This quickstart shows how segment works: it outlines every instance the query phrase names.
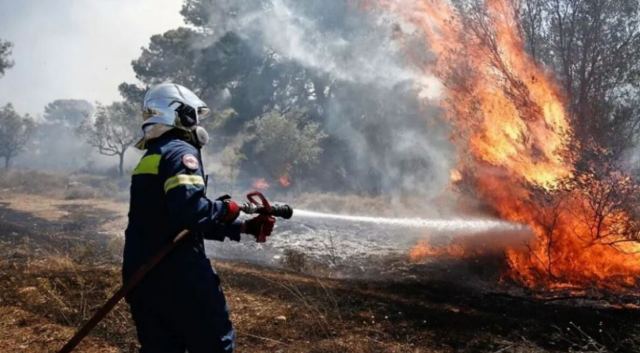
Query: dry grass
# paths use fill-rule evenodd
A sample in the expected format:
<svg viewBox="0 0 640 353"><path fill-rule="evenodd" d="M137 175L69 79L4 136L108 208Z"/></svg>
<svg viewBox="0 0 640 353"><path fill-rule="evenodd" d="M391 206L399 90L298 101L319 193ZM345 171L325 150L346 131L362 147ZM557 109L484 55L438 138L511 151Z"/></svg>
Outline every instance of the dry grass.
<svg viewBox="0 0 640 353"><path fill-rule="evenodd" d="M41 195L60 196L61 190L65 189L69 181L68 176L61 174L49 173L45 173L34 171L15 171L4 171L0 172L0 190L25 193L31 193Z"/></svg>
<svg viewBox="0 0 640 353"><path fill-rule="evenodd" d="M7 310L14 308L21 311L27 319L22 321L16 326L16 322L8 320L0 320L0 325L9 328L30 341L28 352L47 352L51 345L60 347L73 331L77 327L91 316L95 310L119 285L119 272L115 266L88 266L84 260L90 252L78 246L70 254L49 256L35 259L21 259L13 258L0 262L0 280L3 300L0 309ZM122 304L117 306L113 313L98 327L89 341L95 343L85 345L82 351L90 352L117 351L115 347L128 345L135 342L127 308ZM49 336L31 336L29 332L45 322L48 328ZM19 346L23 343L14 342Z"/></svg>
<svg viewBox="0 0 640 353"><path fill-rule="evenodd" d="M9 171L0 171L0 191L16 193L21 193L60 198L70 200L90 199L100 197L107 197L122 200L126 199L127 195L127 180L103 176L87 174L65 174L59 173L18 170L11 170Z"/></svg>

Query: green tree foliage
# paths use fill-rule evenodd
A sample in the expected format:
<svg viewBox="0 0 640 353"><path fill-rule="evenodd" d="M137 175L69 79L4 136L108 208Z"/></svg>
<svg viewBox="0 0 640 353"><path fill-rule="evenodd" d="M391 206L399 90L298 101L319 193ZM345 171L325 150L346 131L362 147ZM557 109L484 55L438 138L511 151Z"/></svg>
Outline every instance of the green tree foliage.
<svg viewBox="0 0 640 353"><path fill-rule="evenodd" d="M272 108L278 101L276 91L284 91L290 78L282 77L283 70L274 58L267 53L257 51L233 32L226 33L212 44L208 45L206 36L192 29L180 28L152 37L148 48L143 49L141 56L133 62L133 67L139 79L147 85L170 81L183 85L192 89L207 101L211 101L220 96L226 94L230 100L229 104L238 114L240 118L227 127L230 133L236 133L242 128L244 123ZM287 90L293 95L293 90Z"/></svg>
<svg viewBox="0 0 640 353"><path fill-rule="evenodd" d="M295 175L318 162L320 156L323 151L321 143L327 136L320 128L319 124L306 121L305 113L300 110L294 110L284 113L274 110L259 117L248 125L253 132L252 155L256 157L255 161L261 165L263 169L269 173L272 178L277 178L284 175Z"/></svg>
<svg viewBox="0 0 640 353"><path fill-rule="evenodd" d="M134 84L122 83L117 87L120 93L124 100L133 105L141 107L147 89L138 86ZM142 108L139 109L142 110Z"/></svg>
<svg viewBox="0 0 640 353"><path fill-rule="evenodd" d="M16 112L10 103L0 109L0 155L5 161L4 165L6 170L10 167L12 159L24 151L27 147L34 130L35 124L29 115L22 116Z"/></svg>
<svg viewBox="0 0 640 353"><path fill-rule="evenodd" d="M186 0L182 6L181 13L187 23L197 27L205 27L209 24L211 20L210 15L210 9L212 5L213 1L211 0Z"/></svg>
<svg viewBox="0 0 640 353"><path fill-rule="evenodd" d="M188 28L179 28L174 30L170 30L162 34L155 35L151 37L149 47L143 48L141 56L132 62L133 69L140 80L147 84L155 84L170 80L188 87L202 87L203 84L200 77L194 73L194 65L197 61L198 51L194 50L193 44L197 39L199 35L193 30Z"/></svg>
<svg viewBox="0 0 640 353"><path fill-rule="evenodd" d="M12 51L12 43L7 41L0 40L0 77L2 77L7 70L13 66L13 61L10 60L10 56Z"/></svg>
<svg viewBox="0 0 640 353"><path fill-rule="evenodd" d="M83 124L79 130L80 134L85 136L87 143L97 149L100 154L107 156L118 156L119 160L118 169L119 175L123 177L124 171L124 156L129 147L134 144L139 136L138 132L139 126L139 109L135 106L126 102L116 102L108 106L98 105L94 121L88 120Z"/></svg>

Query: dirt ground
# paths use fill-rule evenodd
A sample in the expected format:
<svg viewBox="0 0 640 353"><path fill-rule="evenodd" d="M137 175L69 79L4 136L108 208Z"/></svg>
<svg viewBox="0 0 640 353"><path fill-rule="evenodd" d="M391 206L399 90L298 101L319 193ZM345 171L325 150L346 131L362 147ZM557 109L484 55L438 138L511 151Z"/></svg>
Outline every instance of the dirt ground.
<svg viewBox="0 0 640 353"><path fill-rule="evenodd" d="M480 292L461 283L417 276L410 279L373 280L333 279L230 261L214 263L222 279L238 335L238 352L502 352L640 352L640 311L631 305L580 305L575 301L543 300ZM122 242L118 236L125 224L126 202L101 199L66 198L59 195L25 193L15 189L0 189L0 352L55 352L82 322L120 285L119 268ZM121 303L78 348L77 352L135 352L137 348L134 330L126 304Z"/></svg>

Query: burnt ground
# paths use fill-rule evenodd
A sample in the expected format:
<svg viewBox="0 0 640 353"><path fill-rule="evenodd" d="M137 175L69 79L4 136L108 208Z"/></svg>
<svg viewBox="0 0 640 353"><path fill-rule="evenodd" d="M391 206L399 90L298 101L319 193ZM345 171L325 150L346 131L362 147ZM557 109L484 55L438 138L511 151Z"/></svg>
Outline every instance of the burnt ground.
<svg viewBox="0 0 640 353"><path fill-rule="evenodd" d="M640 352L640 311L629 305L611 305L565 298L539 299L525 295L512 296L502 291L481 290L462 281L447 280L445 276L429 276L427 271L404 277L377 279L336 279L307 275L284 269L269 268L232 261L218 261L215 265L222 279L238 335L238 352L568 352ZM119 269L120 242L105 235L104 227L123 216L117 211L90 201L57 201L44 197L0 194L0 352L55 352L73 332L120 284ZM126 305L121 303L79 348L78 352L136 352L135 334Z"/></svg>

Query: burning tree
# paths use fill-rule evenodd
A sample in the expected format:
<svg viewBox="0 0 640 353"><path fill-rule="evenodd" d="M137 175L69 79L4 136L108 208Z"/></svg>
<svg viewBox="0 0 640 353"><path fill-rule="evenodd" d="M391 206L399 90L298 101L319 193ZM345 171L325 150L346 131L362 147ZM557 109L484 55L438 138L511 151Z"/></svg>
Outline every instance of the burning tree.
<svg viewBox="0 0 640 353"><path fill-rule="evenodd" d="M29 115L22 116L16 112L10 102L0 110L0 157L5 158L5 169L10 168L11 160L26 149L30 138L35 128L35 124Z"/></svg>
<svg viewBox="0 0 640 353"><path fill-rule="evenodd" d="M557 84L555 78L526 52L513 2L505 0L472 0L456 2L457 8L444 1L424 1L400 4L392 1L378 1L379 5L398 14L416 26L435 55L435 59L422 68L426 74L435 72L446 86L448 96L442 103L446 115L454 129L453 140L459 148L460 161L456 171L457 183L470 190L502 218L529 225L536 237L523 248L511 248L506 251L510 277L532 287L557 288L595 286L602 288L619 288L637 285L640 274L640 247L638 240L637 183L613 163L607 164L608 156L617 152L612 146L599 144L597 138L577 139L584 136L572 105L567 103L565 87ZM630 32L627 41L630 45L635 39L636 34ZM588 115L579 117L589 122Z"/></svg>
<svg viewBox="0 0 640 353"><path fill-rule="evenodd" d="M567 104L576 136L583 141L593 141L608 150L609 158L615 159L636 142L640 126L639 102L640 98L639 84L637 78L640 73L640 68L637 64L640 59L640 4L634 0L592 0L578 1L556 0L537 0L533 1L518 1L515 6L515 13L522 31L526 48L535 60L542 62L554 71L567 97Z"/></svg>
<svg viewBox="0 0 640 353"><path fill-rule="evenodd" d="M118 156L119 160L118 169L119 176L123 176L124 172L124 157L127 150L135 141L138 136L137 131L139 127L138 110L134 105L126 102L116 102L108 106L98 105L94 121L88 120L79 128L79 133L84 136L89 144L97 149L100 154L108 156Z"/></svg>

